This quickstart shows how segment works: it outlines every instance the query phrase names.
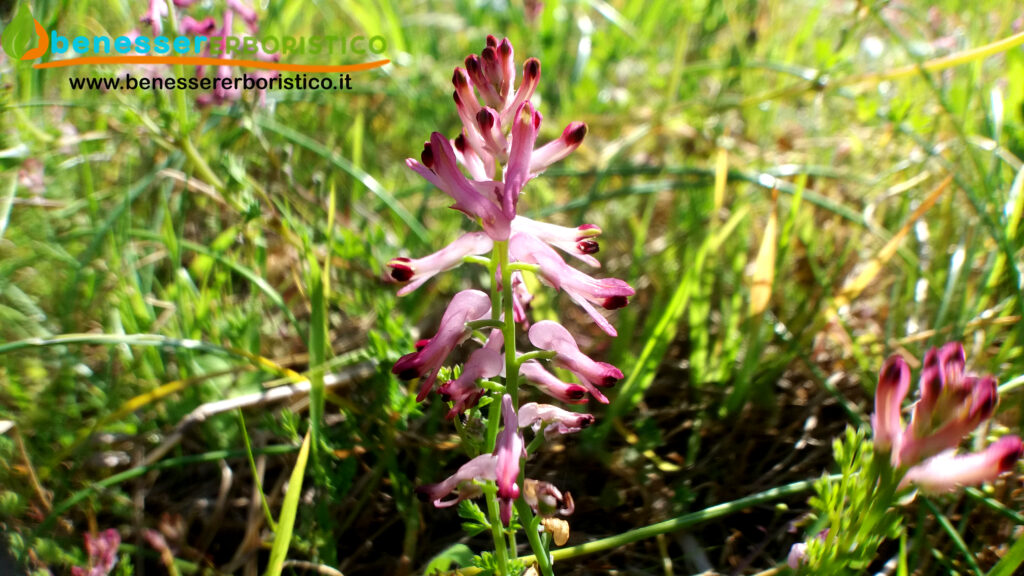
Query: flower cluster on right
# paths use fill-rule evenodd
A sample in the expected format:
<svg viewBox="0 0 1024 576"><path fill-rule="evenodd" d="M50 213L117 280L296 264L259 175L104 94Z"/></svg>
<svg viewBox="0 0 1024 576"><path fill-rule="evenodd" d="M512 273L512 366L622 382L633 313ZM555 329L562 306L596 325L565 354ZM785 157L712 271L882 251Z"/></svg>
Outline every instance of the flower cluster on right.
<svg viewBox="0 0 1024 576"><path fill-rule="evenodd" d="M902 403L910 391L911 376L909 367L902 357L895 355L886 360L880 373L875 399L875 412L872 417L875 447L878 452L891 454L891 463L895 468L906 471L901 480L901 487L914 486L926 492L934 493L950 491L958 486L975 485L990 480L1011 469L1022 455L1022 440L1014 435L1004 436L980 452L958 455L957 450L963 438L993 416L998 402L997 383L993 377L978 375L965 371L965 355L961 343L953 342L926 352L918 387L920 398L914 405L910 422L904 427L901 412Z"/></svg>

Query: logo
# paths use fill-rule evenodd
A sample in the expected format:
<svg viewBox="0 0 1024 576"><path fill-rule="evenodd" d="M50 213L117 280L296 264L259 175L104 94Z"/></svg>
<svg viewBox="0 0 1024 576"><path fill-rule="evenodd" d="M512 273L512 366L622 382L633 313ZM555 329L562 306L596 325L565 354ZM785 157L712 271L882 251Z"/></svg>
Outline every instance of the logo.
<svg viewBox="0 0 1024 576"><path fill-rule="evenodd" d="M63 37L55 31L49 33L33 16L28 2L24 1L11 21L0 34L3 51L13 60L30 61L38 59L50 52L61 55L71 52L82 56L35 63L32 68L41 69L86 65L115 64L178 64L199 66L240 67L280 71L315 73L354 72L378 68L390 63L389 59L344 65L293 64L279 61L280 55L309 54L382 54L386 49L386 41L382 36L345 38L339 36L269 37L259 41L250 36L213 36L197 35L193 38L182 34L172 38L165 36L124 35L113 38L106 36L87 36ZM245 59L262 52L276 57L269 59ZM227 55L244 57L232 58Z"/></svg>
<svg viewBox="0 0 1024 576"><path fill-rule="evenodd" d="M4 51L11 59L26 61L34 60L44 55L49 48L50 40L45 29L32 15L28 2L24 2L19 8L16 14L3 31L0 42Z"/></svg>

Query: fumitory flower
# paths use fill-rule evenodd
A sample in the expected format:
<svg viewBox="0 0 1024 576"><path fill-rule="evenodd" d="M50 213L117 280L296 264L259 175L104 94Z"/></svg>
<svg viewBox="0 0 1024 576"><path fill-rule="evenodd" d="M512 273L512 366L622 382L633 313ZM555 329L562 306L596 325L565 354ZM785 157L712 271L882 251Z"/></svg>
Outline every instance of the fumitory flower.
<svg viewBox="0 0 1024 576"><path fill-rule="evenodd" d="M439 483L420 486L415 490L438 507L452 506L462 500L478 496L483 493L478 481L495 481L497 486L497 494L500 500L502 522L507 525L511 518L511 502L519 497L520 489L518 482L520 467L520 460L525 454L525 445L518 427L517 417L510 396L503 395L501 408L503 428L499 434L494 452L477 456L465 464L453 475ZM455 490L459 491L454 499L443 500Z"/></svg>
<svg viewBox="0 0 1024 576"><path fill-rule="evenodd" d="M523 216L517 216L512 222L512 228L514 232L523 232L556 247L593 267L600 268L600 262L592 254L599 252L599 245L596 239L602 231L597 225L587 224L574 228L570 228L554 224L536 221Z"/></svg>
<svg viewBox="0 0 1024 576"><path fill-rule="evenodd" d="M536 386L547 395L567 403L575 404L588 402L586 396L588 389L578 384L564 382L541 366L539 362L532 360L522 364L520 368L520 374L528 381Z"/></svg>
<svg viewBox="0 0 1024 576"><path fill-rule="evenodd" d="M532 402L521 406L518 412L518 422L520 428L532 427L536 432L543 425L545 438L549 438L557 434L565 434L574 433L590 426L594 421L594 417L589 414L576 413L551 405Z"/></svg>
<svg viewBox="0 0 1024 576"><path fill-rule="evenodd" d="M457 379L448 381L438 388L443 400L452 402L453 406L446 416L450 418L475 406L485 391L476 385L477 380L484 378L491 378L500 374L503 369L503 359L500 351L503 343L503 339L500 330L494 329L491 334L485 346L473 352L463 367L461 373Z"/></svg>
<svg viewBox="0 0 1024 576"><path fill-rule="evenodd" d="M416 378L423 378L417 400L422 401L433 386L438 370L454 348L470 337L471 331L465 324L481 318L489 313L491 304L488 296L479 290L466 290L458 293L453 297L442 317L437 334L416 352L408 354L399 359L392 368L392 372L405 380Z"/></svg>
<svg viewBox="0 0 1024 576"><path fill-rule="evenodd" d="M113 570L118 560L117 552L121 541L120 534L114 529L108 529L94 536L90 532L84 535L85 550L88 557L88 565L84 567L72 567L71 572L73 576L105 576Z"/></svg>
<svg viewBox="0 0 1024 576"><path fill-rule="evenodd" d="M510 241L510 252L513 260L539 265L539 276L544 283L566 292L574 302L581 306L602 329L611 336L616 336L617 332L604 316L594 308L593 303L609 310L621 308L628 304L628 298L636 293L625 281L614 278L596 279L568 265L553 249L533 235L526 233L515 233Z"/></svg>
<svg viewBox="0 0 1024 576"><path fill-rule="evenodd" d="M460 266L466 256L484 254L490 252L493 247L493 240L483 232L471 232L465 234L438 252L418 259L412 259L401 257L392 259L387 265L391 270L391 277L398 282L409 282L397 292L400 297L413 291L438 273Z"/></svg>
<svg viewBox="0 0 1024 576"><path fill-rule="evenodd" d="M502 417L503 429L498 435L495 448L497 476L498 497L500 501L500 514L503 524L508 525L511 518L511 502L518 498L520 489L518 482L520 467L520 461L526 454L525 445L522 435L519 430L518 417L512 404L511 395L505 394L502 399Z"/></svg>
<svg viewBox="0 0 1024 576"><path fill-rule="evenodd" d="M504 241L508 239L510 230L510 219L502 211L498 203L501 196L502 183L479 182L472 184L458 168L454 151L447 138L435 131L421 154L422 163L410 158L406 161L408 166L451 197L455 202L452 207L479 221L487 234L494 240Z"/></svg>
<svg viewBox="0 0 1024 576"><path fill-rule="evenodd" d="M530 328L529 333L530 342L539 349L556 352L553 362L577 375L590 393L601 403L608 403L608 400L595 386L612 386L623 377L622 372L612 365L591 359L580 351L576 342L569 331L555 321L546 320L537 323Z"/></svg>
<svg viewBox="0 0 1024 576"><path fill-rule="evenodd" d="M902 403L910 388L910 369L901 357L893 356L886 361L880 373L872 422L875 447L879 452L891 454L892 466L907 470L900 485L914 484L926 491L946 491L958 485L976 484L989 480L1010 469L1021 455L1021 440L1015 436L1006 436L979 453L958 456L955 451L964 437L994 415L998 400L997 386L994 378L966 372L964 351L961 344L954 342L926 352L919 384L920 398L913 408L911 421L905 428L901 417Z"/></svg>
<svg viewBox="0 0 1024 576"><path fill-rule="evenodd" d="M914 484L925 492L938 493L951 491L960 486L976 485L993 479L1005 472L1011 471L1016 463L1024 454L1024 447L1020 438L1014 435L1007 435L994 442L981 452L964 455L956 455L954 450L943 452L910 469L902 481L902 485Z"/></svg>

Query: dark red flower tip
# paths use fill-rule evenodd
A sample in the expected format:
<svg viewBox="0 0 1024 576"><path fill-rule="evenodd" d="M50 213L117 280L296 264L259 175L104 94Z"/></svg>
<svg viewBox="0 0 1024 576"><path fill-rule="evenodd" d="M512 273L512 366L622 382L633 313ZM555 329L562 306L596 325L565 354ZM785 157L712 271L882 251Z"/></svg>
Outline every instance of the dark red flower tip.
<svg viewBox="0 0 1024 576"><path fill-rule="evenodd" d="M477 113L476 118L478 123L482 131L490 131L494 125L495 119L493 114L487 108L483 108Z"/></svg>
<svg viewBox="0 0 1024 576"><path fill-rule="evenodd" d="M454 140L454 145L457 150L461 153L465 153L467 144L465 138L464 133L460 132Z"/></svg>
<svg viewBox="0 0 1024 576"><path fill-rule="evenodd" d="M442 401L446 403L451 401L451 396L448 394L441 392L443 393L439 393L442 400Z"/></svg>
<svg viewBox="0 0 1024 576"><path fill-rule="evenodd" d="M880 376L880 380L893 387L897 386L901 379L906 365L899 362L888 362L884 368L882 373Z"/></svg>
<svg viewBox="0 0 1024 576"><path fill-rule="evenodd" d="M488 35L486 38L486 47L498 47L498 42L497 38L493 35ZM504 40L507 42L507 39Z"/></svg>
<svg viewBox="0 0 1024 576"><path fill-rule="evenodd" d="M578 421L578 426L581 428L586 428L590 426L595 422L595 416L588 414L584 414L586 415L581 415Z"/></svg>
<svg viewBox="0 0 1024 576"><path fill-rule="evenodd" d="M434 158L431 145L428 141L424 145L423 151L421 153L421 161L423 165L430 169L433 169L434 162Z"/></svg>
<svg viewBox="0 0 1024 576"><path fill-rule="evenodd" d="M975 398L971 410L978 419L982 421L988 419L993 415L998 404L998 391L997 384L994 378L988 377L977 379L974 386L973 394Z"/></svg>
<svg viewBox="0 0 1024 576"><path fill-rule="evenodd" d="M498 44L497 48L499 56L503 59L507 59L512 53L512 45L506 37Z"/></svg>
<svg viewBox="0 0 1024 576"><path fill-rule="evenodd" d="M601 230L599 226L598 226L594 224L589 223L581 225L576 229L581 231L588 230L595 230L595 229L599 231Z"/></svg>
<svg viewBox="0 0 1024 576"><path fill-rule="evenodd" d="M600 385L606 387L615 385L619 379L613 376L609 375L603 378Z"/></svg>
<svg viewBox="0 0 1024 576"><path fill-rule="evenodd" d="M415 347L417 352L423 350L430 341L430 339L421 339L416 342Z"/></svg>
<svg viewBox="0 0 1024 576"><path fill-rule="evenodd" d="M583 141L587 133L588 129L586 124L582 122L571 122L566 128L563 133L563 137L568 145L578 145Z"/></svg>
<svg viewBox="0 0 1024 576"><path fill-rule="evenodd" d="M606 309L610 310L614 310L619 309L625 307L628 303L628 298L625 296L614 296L607 298L602 302L602 306Z"/></svg>
<svg viewBox="0 0 1024 576"><path fill-rule="evenodd" d="M481 59L484 61L489 63L497 60L497 55L495 47L488 46L481 53Z"/></svg>
<svg viewBox="0 0 1024 576"><path fill-rule="evenodd" d="M471 79L480 72L480 61L478 55L472 54L467 56L464 62L467 73L470 75Z"/></svg>
<svg viewBox="0 0 1024 576"><path fill-rule="evenodd" d="M583 386L571 385L566 391L566 397L572 400L578 400L583 399L586 395L586 390Z"/></svg>
<svg viewBox="0 0 1024 576"><path fill-rule="evenodd" d="M415 273L413 269L409 264L411 262L409 258L400 257L392 259L387 265L391 269L390 274L393 279L399 282L407 282L413 277Z"/></svg>
<svg viewBox="0 0 1024 576"><path fill-rule="evenodd" d="M531 81L540 75L541 67L540 61L536 58L529 58L524 64L524 76L526 79Z"/></svg>
<svg viewBox="0 0 1024 576"><path fill-rule="evenodd" d="M1018 437L1008 436L998 441L1003 444L1006 448L999 461L999 471L1004 472L1012 470L1018 460L1024 457L1024 445Z"/></svg>
<svg viewBox="0 0 1024 576"><path fill-rule="evenodd" d="M585 239L577 241L577 249L583 254L594 254L599 252L600 248L598 241L591 239Z"/></svg>
<svg viewBox="0 0 1024 576"><path fill-rule="evenodd" d="M457 89L462 88L468 85L467 80L466 72L460 68L456 67L453 74L452 80L453 84Z"/></svg>
<svg viewBox="0 0 1024 576"><path fill-rule="evenodd" d="M420 376L419 371L413 368L408 368L397 373L398 378L402 380L412 380Z"/></svg>

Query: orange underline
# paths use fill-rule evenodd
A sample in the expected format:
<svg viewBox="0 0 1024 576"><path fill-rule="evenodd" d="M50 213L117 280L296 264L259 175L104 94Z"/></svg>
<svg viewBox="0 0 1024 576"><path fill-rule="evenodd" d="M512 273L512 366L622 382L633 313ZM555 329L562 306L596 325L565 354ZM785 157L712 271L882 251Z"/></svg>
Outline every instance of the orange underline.
<svg viewBox="0 0 1024 576"><path fill-rule="evenodd" d="M389 59L357 64L337 65L317 65L295 64L249 60L226 59L207 57L143 56L111 56L109 57L82 57L34 64L33 68L39 69L104 64L177 64L197 66L219 66L242 67L279 71L321 73L355 72L369 70L381 67L389 63Z"/></svg>

